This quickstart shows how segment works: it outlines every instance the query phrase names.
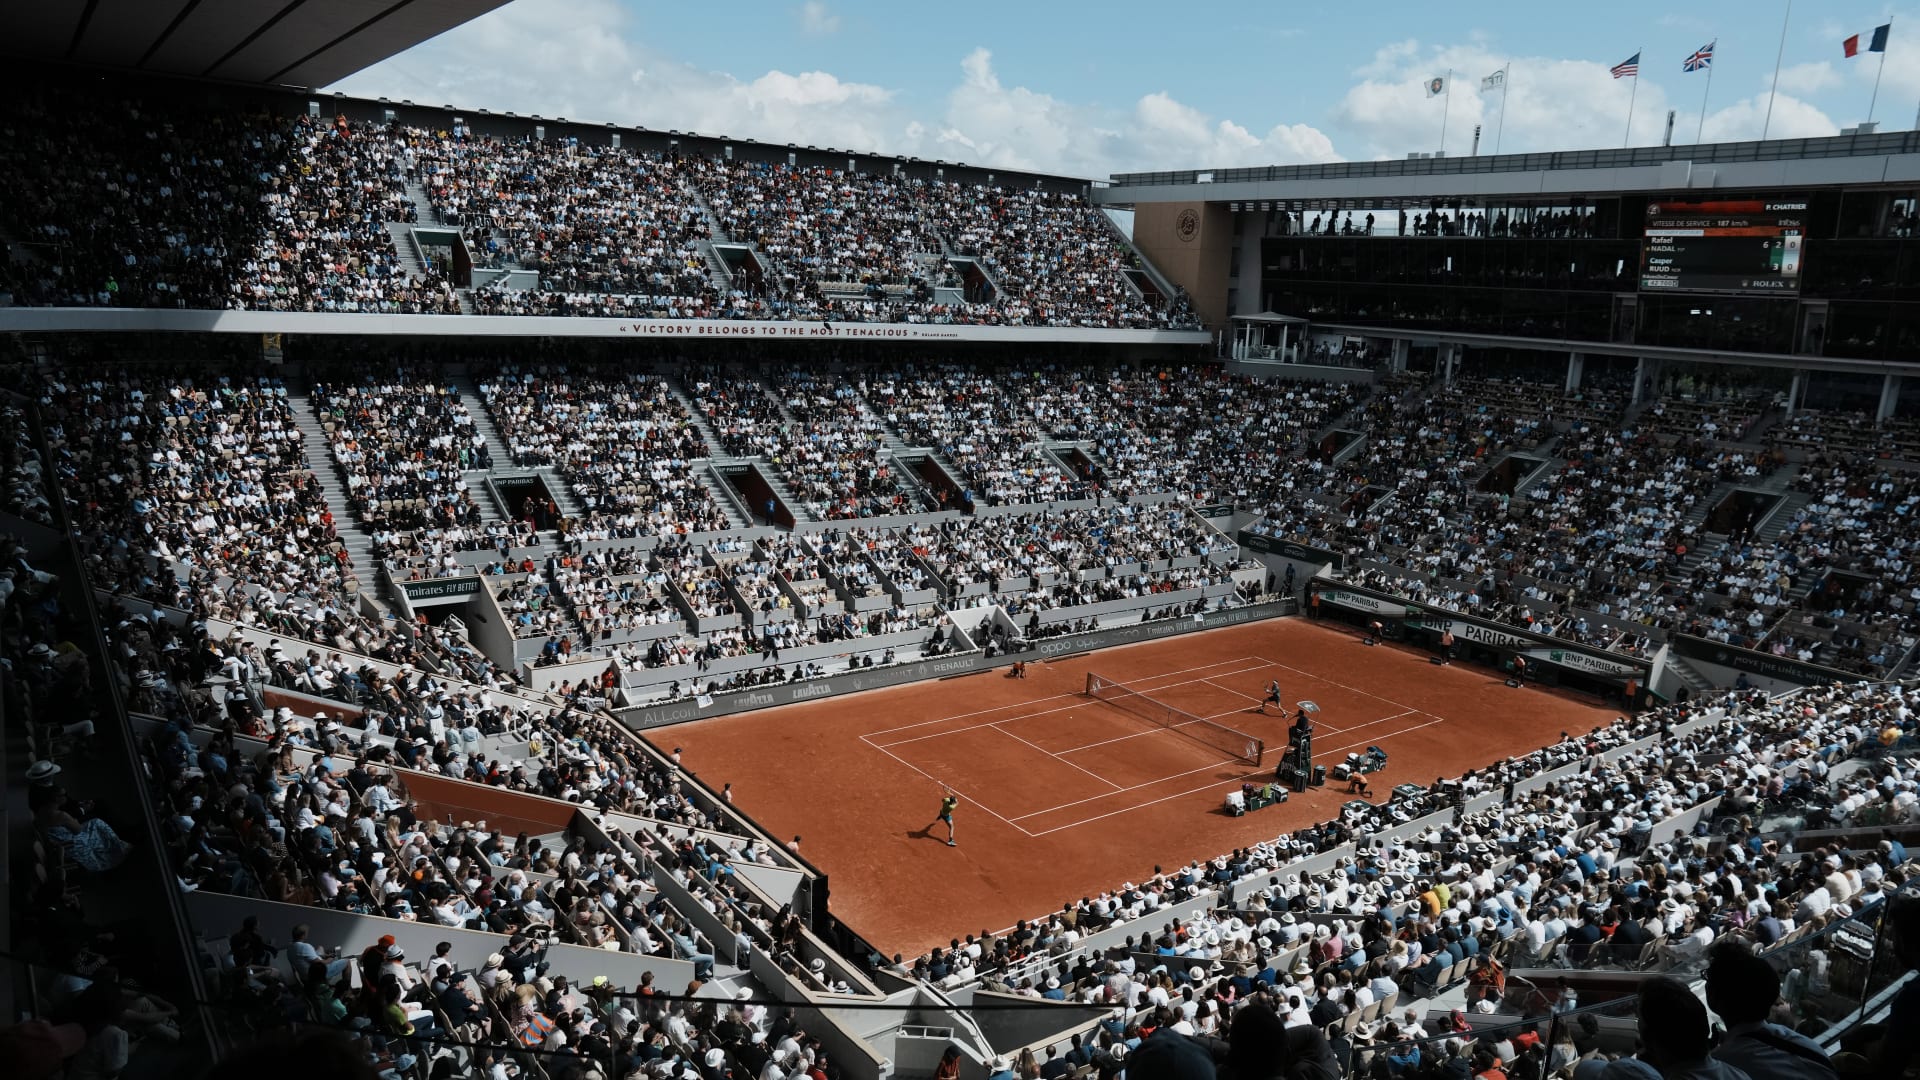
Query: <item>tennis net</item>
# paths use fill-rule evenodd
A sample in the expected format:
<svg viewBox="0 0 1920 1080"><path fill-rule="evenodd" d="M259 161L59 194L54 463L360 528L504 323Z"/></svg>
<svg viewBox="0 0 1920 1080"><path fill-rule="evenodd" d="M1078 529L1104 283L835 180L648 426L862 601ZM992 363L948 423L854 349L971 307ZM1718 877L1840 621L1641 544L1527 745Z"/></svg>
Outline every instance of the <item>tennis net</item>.
<svg viewBox="0 0 1920 1080"><path fill-rule="evenodd" d="M1114 706L1135 716L1182 735L1249 765L1260 766L1263 756L1265 743L1259 738L1180 709L1096 673L1088 672L1086 689L1087 696Z"/></svg>

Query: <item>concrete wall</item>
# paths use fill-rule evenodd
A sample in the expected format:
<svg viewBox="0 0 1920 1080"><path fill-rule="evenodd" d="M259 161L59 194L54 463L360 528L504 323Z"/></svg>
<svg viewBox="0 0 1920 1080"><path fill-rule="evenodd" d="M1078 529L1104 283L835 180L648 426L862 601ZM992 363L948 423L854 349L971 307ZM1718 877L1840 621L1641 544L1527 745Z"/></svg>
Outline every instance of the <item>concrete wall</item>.
<svg viewBox="0 0 1920 1080"><path fill-rule="evenodd" d="M478 971L490 953L500 950L506 943L505 935L335 911L331 909L279 903L200 890L186 896L186 905L197 936L223 939L238 929L246 916L257 916L261 934L284 950L295 924L310 926L309 940L318 948L338 947L344 955L356 955L381 936L391 934L410 960L419 963L433 956L438 942L452 943L452 956L458 968ZM624 990L638 985L642 974L651 970L660 986L676 991L692 980L695 965L688 961L567 945L552 945L545 952L553 975L566 975L570 981L588 985L595 976L604 975Z"/></svg>
<svg viewBox="0 0 1920 1080"><path fill-rule="evenodd" d="M1227 205L1194 201L1174 203L1144 203L1136 208L1133 239L1136 248L1171 281L1191 296L1198 314L1210 328L1222 328L1227 324L1226 295L1234 228L1232 217Z"/></svg>

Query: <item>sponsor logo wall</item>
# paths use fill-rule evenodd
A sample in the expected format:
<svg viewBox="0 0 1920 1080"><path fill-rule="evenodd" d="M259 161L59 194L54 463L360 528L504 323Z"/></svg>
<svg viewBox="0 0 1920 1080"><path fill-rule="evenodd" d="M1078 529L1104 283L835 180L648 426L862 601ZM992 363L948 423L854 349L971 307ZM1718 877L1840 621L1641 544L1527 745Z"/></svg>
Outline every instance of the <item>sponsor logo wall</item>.
<svg viewBox="0 0 1920 1080"><path fill-rule="evenodd" d="M1301 562L1340 567L1345 566L1345 556L1340 553L1294 542L1283 538L1256 533L1243 529L1238 532L1236 541L1242 548L1252 551L1279 556Z"/></svg>
<svg viewBox="0 0 1920 1080"><path fill-rule="evenodd" d="M481 587L480 579L476 576L399 583L409 600L414 601L444 599L479 594Z"/></svg>
<svg viewBox="0 0 1920 1080"><path fill-rule="evenodd" d="M1836 682L1861 682L1864 677L1835 669L1683 634L1674 634L1671 641L1672 650L1681 657L1719 665L1738 671L1807 686Z"/></svg>
<svg viewBox="0 0 1920 1080"><path fill-rule="evenodd" d="M1031 651L985 657L980 651L835 674L823 678L617 711L617 715L632 729L643 729L843 694L992 670L1020 660L1043 660L1137 642L1268 619L1296 613L1298 607L1291 599L1216 612L1193 618L1160 621L1043 640Z"/></svg>
<svg viewBox="0 0 1920 1080"><path fill-rule="evenodd" d="M1322 603L1390 618L1403 618L1408 629L1424 630L1436 635L1450 630L1459 641L1526 655L1530 662L1543 663L1607 680L1648 682L1651 670L1651 662L1574 647L1558 639L1502 627L1452 612L1348 587L1331 587L1314 584L1313 593Z"/></svg>

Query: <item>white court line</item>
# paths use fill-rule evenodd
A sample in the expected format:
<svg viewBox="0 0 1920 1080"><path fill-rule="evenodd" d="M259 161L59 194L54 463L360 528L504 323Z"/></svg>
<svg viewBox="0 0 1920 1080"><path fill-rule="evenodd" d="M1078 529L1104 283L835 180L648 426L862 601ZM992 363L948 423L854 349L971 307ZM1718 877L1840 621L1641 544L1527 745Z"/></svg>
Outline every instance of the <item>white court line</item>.
<svg viewBox="0 0 1920 1080"><path fill-rule="evenodd" d="M1061 754L1071 753L1154 734L1159 731L1172 730L1177 732L1179 728L1189 726L1187 723L1171 727L1156 726L1122 736L1101 740L1080 746L1073 747L1057 752ZM1240 716L1245 714L1236 710L1199 718L1199 719L1211 721L1230 716Z"/></svg>
<svg viewBox="0 0 1920 1080"><path fill-rule="evenodd" d="M1013 820L1021 821L1078 805L1111 797L1111 795L1136 790L1203 771L1219 768L1224 763L1215 763L1123 788L1120 788L1113 792L1069 802L1021 816ZM1205 786L1211 787L1223 782L1214 781ZM1030 836L1046 835L1044 833L1029 833ZM1059 830L1047 830L1050 832ZM1152 805L1147 803L1142 805Z"/></svg>
<svg viewBox="0 0 1920 1080"><path fill-rule="evenodd" d="M1105 784L1116 791L1123 790L1118 786L1107 779L1029 741L995 724L988 726L1006 736L1012 738L1044 755L1069 766Z"/></svg>
<svg viewBox="0 0 1920 1080"><path fill-rule="evenodd" d="M1077 693L1061 693L995 707L941 717L936 719L865 733L861 738L875 737L892 733L949 721L1022 707L1046 701L1083 696Z"/></svg>
<svg viewBox="0 0 1920 1080"><path fill-rule="evenodd" d="M1346 734L1411 715L1419 714L1424 715L1435 715L1429 713L1425 713L1421 710L1407 709L1400 713L1344 729L1328 729L1331 734Z"/></svg>
<svg viewBox="0 0 1920 1080"><path fill-rule="evenodd" d="M859 737L864 738L888 734L895 731L906 730L1004 710L1056 699L1083 696L1078 693L1063 693L997 707L950 715L935 719L867 733ZM1149 678L1162 678L1215 667L1222 667L1249 661L1268 663L1257 657L1242 657L1159 674Z"/></svg>
<svg viewBox="0 0 1920 1080"><path fill-rule="evenodd" d="M1379 695L1329 679L1317 673L1297 668L1275 661L1267 661L1272 666L1283 668L1305 677L1375 699L1404 710L1419 711L1407 705Z"/></svg>
<svg viewBox="0 0 1920 1080"><path fill-rule="evenodd" d="M1211 676L1200 680L1206 684L1247 700L1253 701L1263 706L1266 699L1264 695L1257 695L1249 694L1212 682Z"/></svg>
<svg viewBox="0 0 1920 1080"><path fill-rule="evenodd" d="M885 746L900 746L908 743L966 733L984 728L993 728L999 725L1038 717L1083 707L1085 702L1076 702L1076 704L1062 706L1004 718L1000 720L985 722L928 735L918 736L886 743ZM1153 688L1149 692L1157 692L1206 680L1204 679L1193 679ZM1057 695L1079 699L1085 698L1083 694ZM1239 674L1244 672L1230 672L1229 674ZM884 732L870 734L885 734Z"/></svg>
<svg viewBox="0 0 1920 1080"><path fill-rule="evenodd" d="M1442 723L1447 722L1445 717L1436 717L1426 722L1400 729L1383 736L1371 736L1358 742L1332 748L1328 753L1334 753L1360 746L1369 742L1378 742ZM1422 713L1422 715L1434 715Z"/></svg>
<svg viewBox="0 0 1920 1080"><path fill-rule="evenodd" d="M933 782L939 784L965 799L967 804L978 808L994 818L1030 837L1034 835L1011 820L999 814L986 805L947 783L933 776L917 766L893 753L885 747L871 742L865 736L861 736L862 741L890 757L903 766Z"/></svg>
<svg viewBox="0 0 1920 1080"><path fill-rule="evenodd" d="M1221 781L1214 782L1161 798L1143 802L1051 829L1028 834L1035 838L1043 837L1052 833L1076 827L1193 794L1203 791L1218 785ZM1395 731L1383 736L1369 737L1375 741L1384 741L1393 737L1445 722L1445 718L1437 717L1432 720ZM1024 820L1057 810L1110 797L1116 792L1064 804L1051 810L1021 816L1018 820ZM1129 791L1201 771L1198 769L1121 790ZM1369 740L1332 748L1329 753L1347 750L1365 743ZM1410 713L1418 710L1409 710Z"/></svg>
<svg viewBox="0 0 1920 1080"><path fill-rule="evenodd" d="M1171 795L1141 803L1036 833L1028 833L1029 837L1038 838L1067 829L1073 828L1175 799L1182 798L1220 785L1221 781L1214 781L1207 784Z"/></svg>

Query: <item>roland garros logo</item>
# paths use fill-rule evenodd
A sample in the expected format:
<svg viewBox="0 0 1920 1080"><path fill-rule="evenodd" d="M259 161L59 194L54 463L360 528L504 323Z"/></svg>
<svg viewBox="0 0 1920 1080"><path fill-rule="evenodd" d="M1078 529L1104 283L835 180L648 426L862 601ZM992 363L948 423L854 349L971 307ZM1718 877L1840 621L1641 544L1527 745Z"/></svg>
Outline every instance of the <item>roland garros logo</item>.
<svg viewBox="0 0 1920 1080"><path fill-rule="evenodd" d="M1190 207L1180 213L1176 220L1176 232L1181 242L1191 242L1197 234L1199 227L1199 219L1196 211Z"/></svg>

